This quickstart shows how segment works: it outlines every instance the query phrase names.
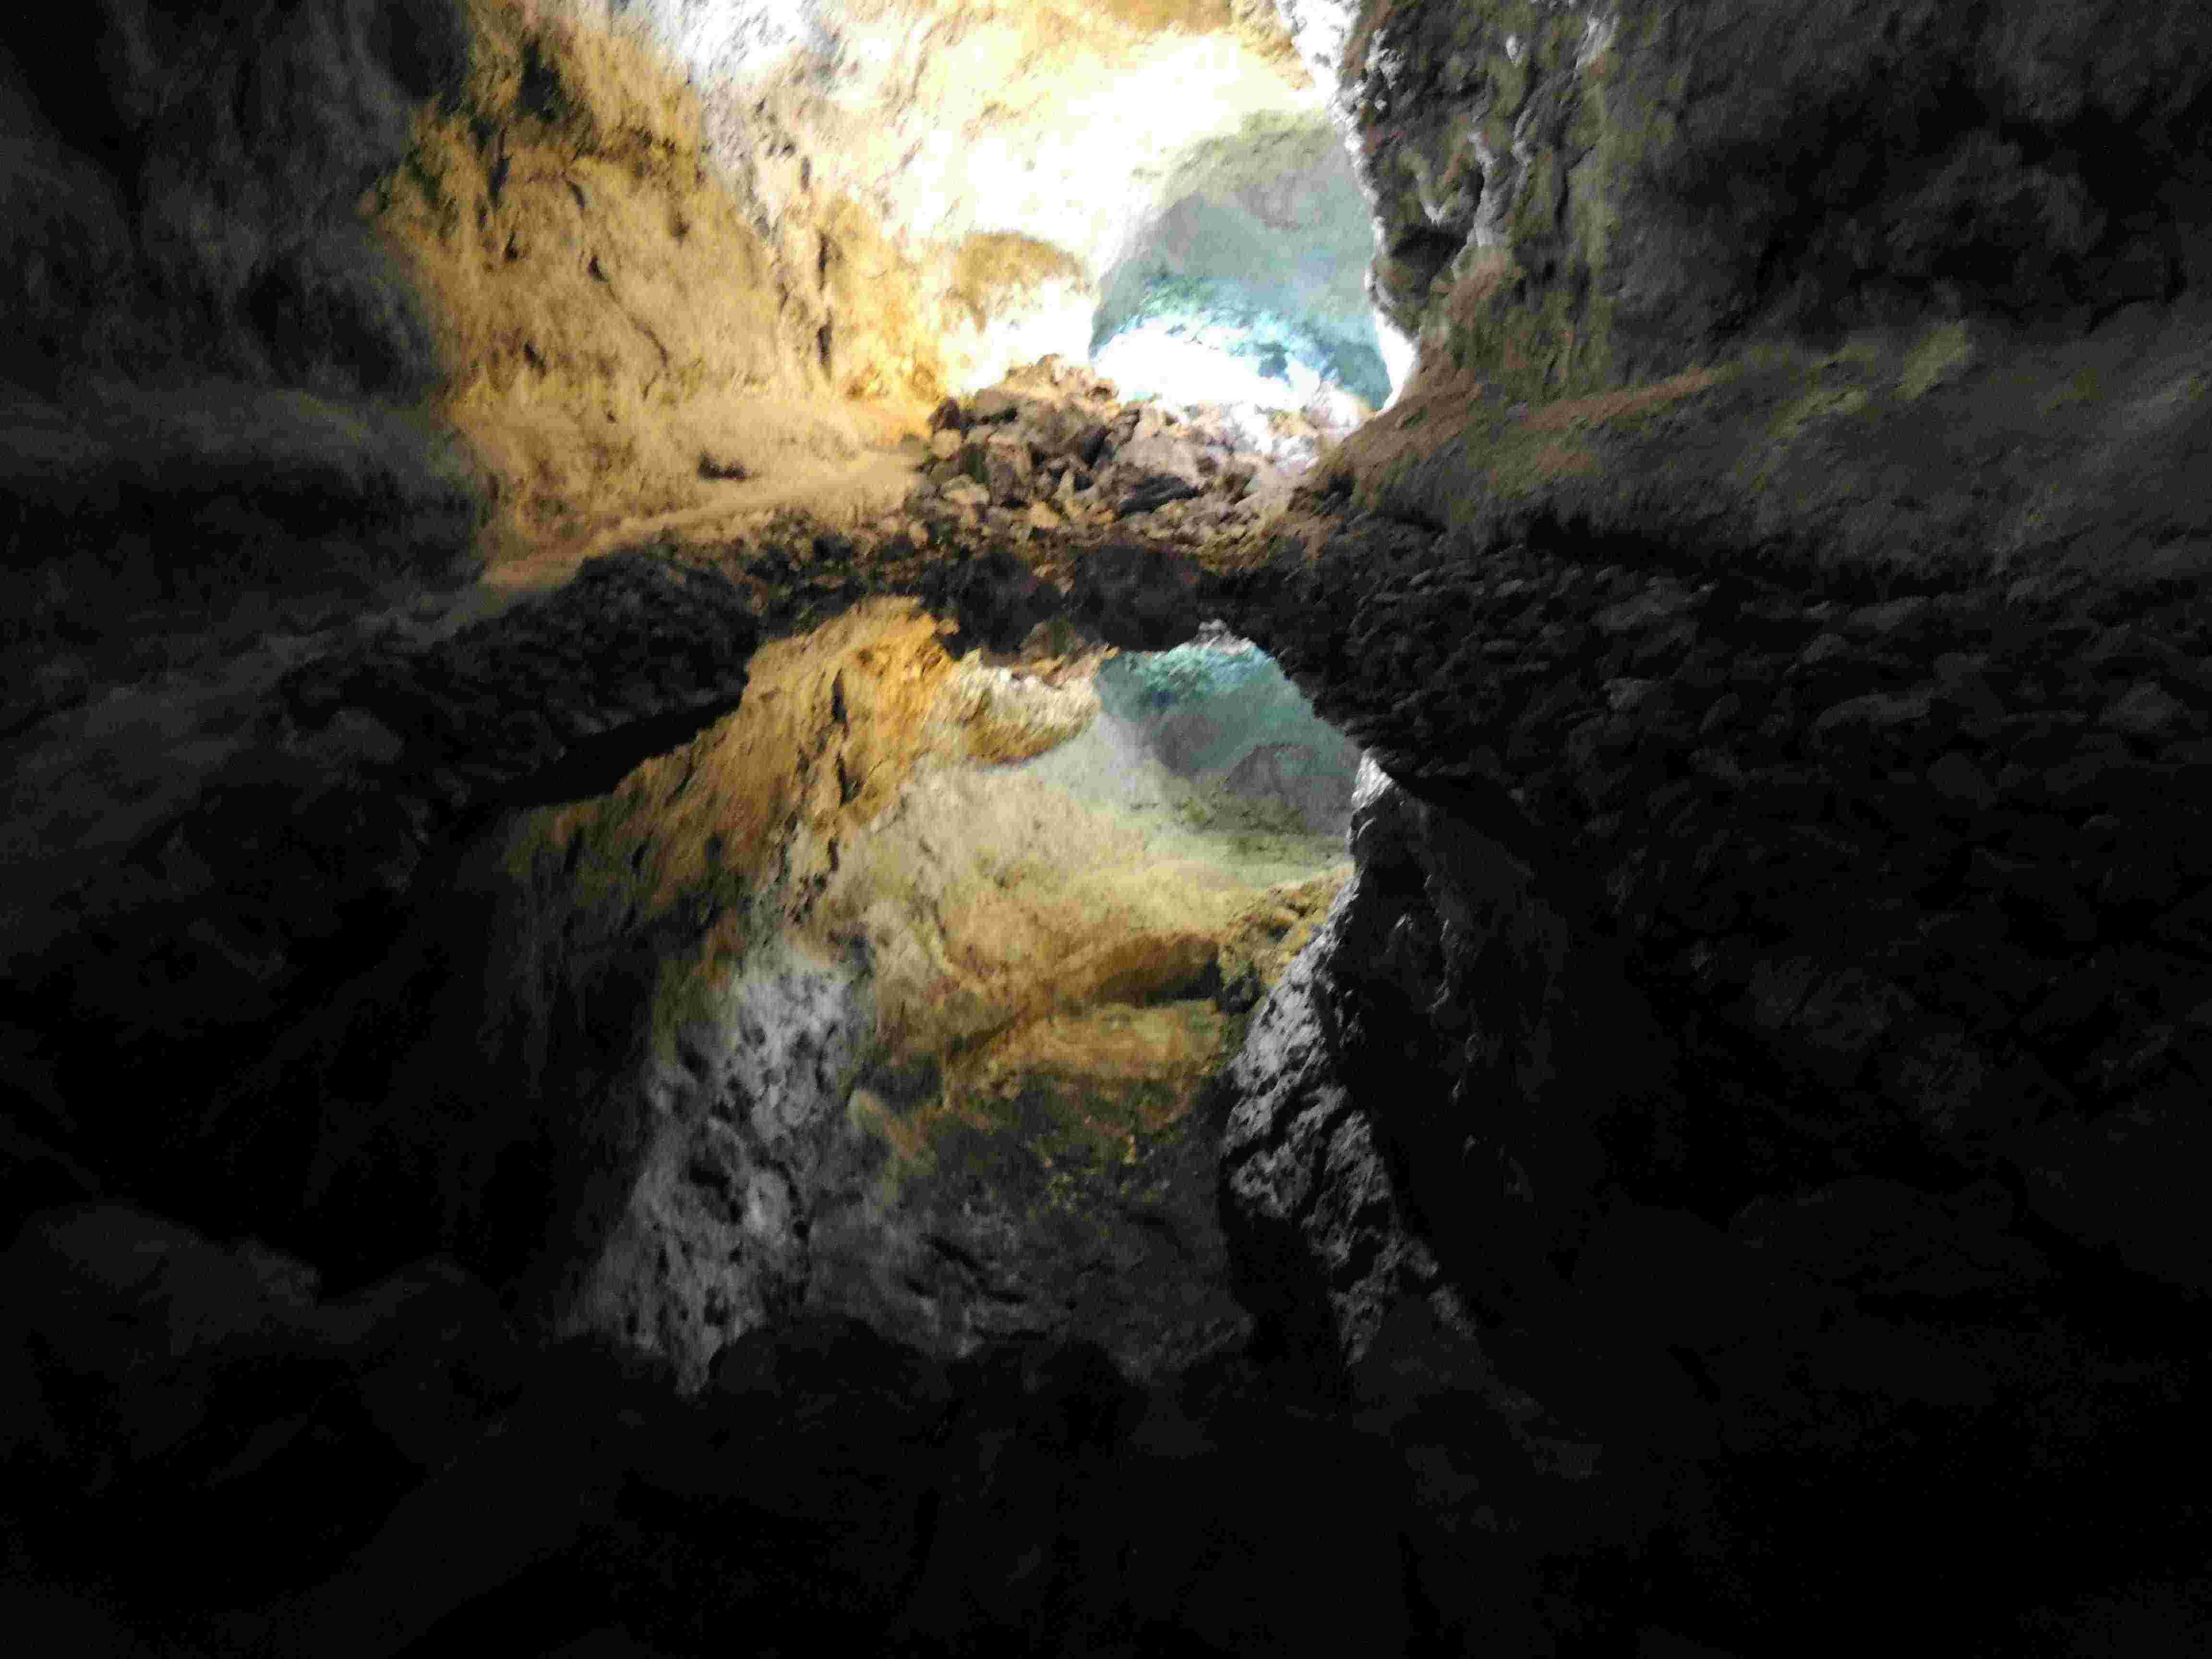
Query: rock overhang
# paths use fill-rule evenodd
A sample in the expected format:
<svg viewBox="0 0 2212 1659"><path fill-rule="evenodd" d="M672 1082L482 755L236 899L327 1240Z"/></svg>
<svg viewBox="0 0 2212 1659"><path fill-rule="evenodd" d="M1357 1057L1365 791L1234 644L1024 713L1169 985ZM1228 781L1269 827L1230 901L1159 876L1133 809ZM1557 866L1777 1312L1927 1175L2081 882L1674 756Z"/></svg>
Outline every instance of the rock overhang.
<svg viewBox="0 0 2212 1659"><path fill-rule="evenodd" d="M939 687L1001 760L1075 724L1066 670L1101 637L1132 648L1190 638L1212 616L1261 641L1371 746L1358 884L1247 1044L1239 1148L1299 1167L1320 1224L1305 1237L1235 1231L1231 1254L1283 1285L1345 1270L1310 1328L1322 1370L1364 1341L1387 1352L1389 1302L1425 1301L1442 1323L1528 1316L1492 1343L1446 1342L1458 1392L1480 1383L1486 1433L1528 1454L1419 1445L1413 1472L1514 1510L1588 1516L1531 1497L1529 1468L1586 1497L1635 1470L1632 1528L1729 1436L1790 1488L1816 1466L1834 1537L1789 1500L1715 1539L1693 1501L1646 1534L1701 1540L1704 1564L1814 1540L1771 1587L1672 1570L1656 1547L1592 1614L1625 1636L1673 1597L1665 1620L1752 1651L1850 1622L1865 1583L1941 1566L1978 1640L2037 1566L2118 1581L2158 1531L2187 1544L2194 1493L2147 1509L2111 1470L2156 1477L2160 1429L2200 1416L2204 965L2203 325L2191 245L2188 53L2165 82L2116 63L2036 6L1890 9L1939 69L1959 18L2003 35L1967 79L2017 128L1962 152L2009 188L2008 212L1970 216L1955 303L1922 270L1843 286L1811 260L1835 227L1787 224L1711 353L1654 326L1617 329L1613 368L1555 330L1577 297L1543 212L1482 222L1514 239L1511 270L1437 240L1397 249L1454 288L1402 422L1356 436L1322 486L1225 541L1172 465L1123 522L1039 524L1015 493L1054 475L1050 443L995 469L963 419L963 489L863 533L796 522L700 568L678 549L632 550L556 593L515 661L478 673L500 635L328 653L291 712L382 711L322 726L294 769L149 840L106 900L82 906L65 969L26 1008L59 1031L80 1020L99 954L149 923L186 954L117 968L106 1008L126 1017L186 974L176 1013L206 1028L251 1013L282 963L268 940L352 883L422 881L443 902L448 867L418 854L447 834L483 829L471 804L567 832L523 836L531 881L596 884L574 940L552 926L533 969L568 950L603 960L568 978L552 1068L622 1070L582 1037L651 1006L704 920L680 902L703 836L654 839L646 783L672 795L712 731L592 805L547 806L552 745L633 743L629 760L665 733L650 722L712 719L744 681L805 714L763 748L803 771L806 809L881 808L869 741L851 742L874 681L803 659L808 640ZM1181 1041L1187 1073L1227 1038L1201 963L1175 940L1078 964L1092 982L1149 986L1159 1000L986 1032L954 1072L1013 1105L1042 1154L1072 1162L1191 1112L1187 1096L1124 1091L1116 1065ZM1304 40L1396 29L1365 71L1401 73L1504 20L1498 84L1572 62L1612 105L1630 96L1607 57L1657 10L1595 15L1508 8L1286 6ZM2008 296L1988 261L2021 224L2079 205L2057 145L2136 121L2119 160L2174 158L2152 190L2187 235L2059 243ZM845 1066L860 969L834 951L757 957L732 1025L797 1008L782 1033ZM295 787L353 768L374 787L322 799L290 829L327 857L259 860L255 878L206 906L191 859L254 850ZM695 1185L740 1234L789 1191L712 1135ZM1480 1534L1480 1571L1413 1517L1428 1613L1498 1627L1452 1598L1494 1573L1502 1534ZM1466 167L1406 163L1381 209L1433 232L1468 210ZM1765 48L1789 9L1674 9L1714 35L1713 73ZM2129 1516L2106 1556L2005 1529L1998 1509ZM798 242L786 272L874 279L858 233ZM794 286L801 358L874 360ZM973 1310L1006 1288L972 1235L937 1289ZM1254 951L1278 951L1330 907L1320 892L1273 896ZM714 1050L644 1021L669 1099ZM1267 1065L1309 1066L1287 1146L1270 1142ZM510 1232L560 1210L526 1168L503 1192ZM9 1193L79 1195L82 1168L11 1165ZM1593 1124L1642 1054L1650 1110ZM1775 114L1748 96L1698 142L1727 147ZM794 892L823 875L841 836L794 840ZM1954 199L1948 152L1924 157L1911 202ZM501 931L453 903L444 935L480 949ZM1707 294L1740 264L1638 276ZM2036 286L2086 283L2090 309L2070 321ZM896 1117L905 1073L844 1114ZM446 1024L459 1054L481 1036L472 991ZM1394 1079L1391 1099L1328 1073L1338 1059ZM1843 164L1797 148L1741 175ZM1871 1492L1839 1468L1833 1448L1872 1449ZM1524 278L1533 322L1485 308ZM287 1201L230 1164L240 1204ZM1930 1486L1925 1447L1972 1438ZM763 1066L805 1073L793 1046L763 1042ZM618 1172L635 1149L609 1135L592 1151ZM997 659L949 672L939 659L972 646ZM1556 160L1528 172L1533 201L1558 182ZM577 280L619 294L619 262Z"/></svg>

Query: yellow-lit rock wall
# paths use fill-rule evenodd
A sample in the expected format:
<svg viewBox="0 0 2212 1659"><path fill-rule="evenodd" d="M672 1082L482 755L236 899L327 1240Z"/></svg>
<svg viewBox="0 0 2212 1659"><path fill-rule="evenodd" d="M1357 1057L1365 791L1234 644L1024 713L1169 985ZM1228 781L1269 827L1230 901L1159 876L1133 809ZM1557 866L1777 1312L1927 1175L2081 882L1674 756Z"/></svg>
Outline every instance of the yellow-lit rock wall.
<svg viewBox="0 0 2212 1659"><path fill-rule="evenodd" d="M1192 144L1234 135L1252 113L1308 108L1316 100L1266 6L1251 1L1097 7L882 0L797 9L740 3L715 9L465 0L472 60L460 94L421 111L407 161L363 195L362 209L425 300L444 351L443 405L495 476L506 551L589 544L623 526L742 495L701 472L830 474L917 425L928 404L1050 352L1086 355L1100 277L1136 234Z"/></svg>
<svg viewBox="0 0 2212 1659"><path fill-rule="evenodd" d="M1036 676L949 658L935 623L903 601L878 601L756 654L744 707L683 750L646 764L607 798L526 815L507 833L497 889L498 976L483 1047L523 1057L560 1049L576 1019L639 1023L598 1033L619 1063L603 1077L548 1076L569 1147L605 1141L609 1187L583 1229L534 1261L524 1281L526 1311L557 1328L603 1329L667 1353L695 1382L719 1345L795 1298L866 1314L930 1346L972 1343L986 1322L955 1287L913 1292L939 1230L982 1225L1024 1302L1048 1305L1060 1274L1101 1272L1137 1244L1113 1192L1146 1193L1204 1258L1214 1250L1206 1133L1187 1122L1242 1035L1243 1014L1312 933L1350 872L1327 847L1289 837L1250 842L1161 827L1032 762L1078 739L1103 715L1083 669ZM1113 1343L1134 1364L1209 1339L1221 1286L1188 1263L1182 1271L1210 1311L1184 1319L1156 1275L1114 1291ZM589 989L607 954L641 937L661 939L643 1003L617 1006Z"/></svg>
<svg viewBox="0 0 2212 1659"><path fill-rule="evenodd" d="M1052 1052L1064 1068L1069 1040L1030 1030L1105 1005L1133 1009L1176 999L1218 968L1271 979L1333 896L1340 872L1322 878L1282 857L1224 872L1194 839L1170 848L1107 802L1088 803L1018 766L1081 732L1099 713L1096 696L1081 677L1060 684L946 655L938 623L902 601L873 601L805 637L771 643L755 656L744 706L685 749L646 764L610 797L528 815L512 835L506 860L518 891L532 890L550 862L565 866L558 892L539 890L530 929L551 940L571 930L574 913L647 919L702 902L720 916L692 958L667 965L655 1024L664 1038L683 1024L725 971L769 938L792 938L827 956L863 941L872 963L881 1054L888 1064L927 1058L985 1087L1018 1054ZM1126 1069L1125 1042L1101 1037L1109 1072Z"/></svg>
<svg viewBox="0 0 2212 1659"><path fill-rule="evenodd" d="M744 477L831 469L912 418L937 383L933 345L915 313L912 277L851 204L830 204L821 220L845 252L835 283L824 255L794 263L760 234L726 180L708 168L702 151L699 98L665 55L648 44L504 0L470 0L473 62L459 99L421 111L405 163L363 194L361 209L422 295L437 329L444 374L439 401L496 477L505 551L586 544L626 524L708 500ZM823 370L841 297L863 290L842 358L855 368L842 386ZM893 361L907 366L895 381L880 370Z"/></svg>
<svg viewBox="0 0 2212 1659"><path fill-rule="evenodd" d="M314 0L272 21L247 0L224 0L190 24L143 0L100 0L38 40L0 31L0 108L18 142L0 165L11 231L0 247L0 298L16 325L0 354L1 478L69 526L125 477L158 538L178 525L177 499L210 492L258 512L273 471L314 481L330 526L295 505L267 561L291 569L362 556L411 570L450 556L569 556L664 529L672 514L726 514L866 470L947 391L969 391L1048 352L1085 356L1099 282L1194 144L1235 134L1252 114L1318 107L1264 0L1015 5L975 0L608 6L604 0ZM902 480L872 473L843 505L868 512L896 502ZM8 631L35 637L43 613Z"/></svg>

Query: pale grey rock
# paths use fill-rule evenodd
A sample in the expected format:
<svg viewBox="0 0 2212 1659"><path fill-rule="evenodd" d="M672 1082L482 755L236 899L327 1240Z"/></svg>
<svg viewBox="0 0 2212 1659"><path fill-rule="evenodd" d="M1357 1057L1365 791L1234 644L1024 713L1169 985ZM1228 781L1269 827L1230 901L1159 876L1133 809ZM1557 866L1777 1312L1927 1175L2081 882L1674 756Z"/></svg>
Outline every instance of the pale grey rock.
<svg viewBox="0 0 2212 1659"><path fill-rule="evenodd" d="M801 1302L812 1270L807 1239L830 1176L830 1158L874 1031L869 975L861 961L823 962L780 939L758 948L726 981L712 1012L675 1034L672 1064L655 1060L643 1085L652 1122L650 1147L623 1214L568 1318L573 1327L605 1331L665 1356L688 1388L703 1382L711 1357L728 1340Z"/></svg>
<svg viewBox="0 0 2212 1659"><path fill-rule="evenodd" d="M1448 1295L1434 1253L1410 1228L1368 1114L1332 1038L1346 997L1340 979L1344 940L1370 900L1357 877L1342 890L1322 927L1260 1005L1225 1081L1232 1101L1220 1152L1225 1200L1233 1215L1243 1288L1256 1315L1343 1364L1358 1361L1390 1310L1409 1296Z"/></svg>

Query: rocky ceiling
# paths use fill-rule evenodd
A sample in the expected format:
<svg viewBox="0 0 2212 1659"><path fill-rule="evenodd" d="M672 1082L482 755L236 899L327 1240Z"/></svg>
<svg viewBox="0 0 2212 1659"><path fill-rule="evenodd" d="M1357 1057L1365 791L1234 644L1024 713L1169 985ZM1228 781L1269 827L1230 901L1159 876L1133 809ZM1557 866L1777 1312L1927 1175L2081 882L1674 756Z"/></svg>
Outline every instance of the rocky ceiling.
<svg viewBox="0 0 2212 1659"><path fill-rule="evenodd" d="M1 1614L87 1652L775 1652L1702 1654L1861 1651L1895 1641L1986 1655L2197 1651L2212 1628L2212 1517L2188 1443L2211 1401L2212 952L2212 41L2197 9L2136 0L107 0L0 22L0 696Z"/></svg>
<svg viewBox="0 0 2212 1659"><path fill-rule="evenodd" d="M1267 5L1249 0L1131 5L898 3L609 4L430 0L413 5L276 9L256 27L198 33L159 7L119 4L84 12L58 42L21 42L5 93L26 145L10 176L28 234L9 284L27 379L77 364L71 411L24 408L25 489L70 500L54 465L103 476L222 470L227 456L279 447L328 487L400 497L420 509L423 539L455 511L483 514L507 549L599 546L673 512L712 512L733 473L842 471L947 392L967 392L1049 352L1080 362L1169 278L1201 283L1243 321L1288 331L1302 362L1377 402L1386 394L1362 282L1371 243L1364 204L1325 108ZM208 375L231 383L226 422L211 432L180 386ZM427 435L386 410L428 399L442 416ZM275 404L274 384L332 400L327 411ZM868 501L896 496L882 478L854 485ZM166 404L135 390L150 377L173 388ZM1272 401L1298 402L1279 368Z"/></svg>

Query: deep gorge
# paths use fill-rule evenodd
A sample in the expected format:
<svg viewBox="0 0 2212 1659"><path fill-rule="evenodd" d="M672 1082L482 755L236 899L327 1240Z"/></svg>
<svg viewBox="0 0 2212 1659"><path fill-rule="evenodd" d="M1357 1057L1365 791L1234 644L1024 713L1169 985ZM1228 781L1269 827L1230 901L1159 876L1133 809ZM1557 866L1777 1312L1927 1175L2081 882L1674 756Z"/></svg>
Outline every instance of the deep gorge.
<svg viewBox="0 0 2212 1659"><path fill-rule="evenodd" d="M2212 29L2187 8L1753 0L232 0L190 10L104 1L0 31L7 341L0 345L0 745L8 758L0 927L2 1608L73 1651L177 1654L789 1653L1757 1655L1899 1643L1989 1656L2190 1651L2212 1626L2212 1524L2186 1443L2206 1401L2212 813Z"/></svg>

